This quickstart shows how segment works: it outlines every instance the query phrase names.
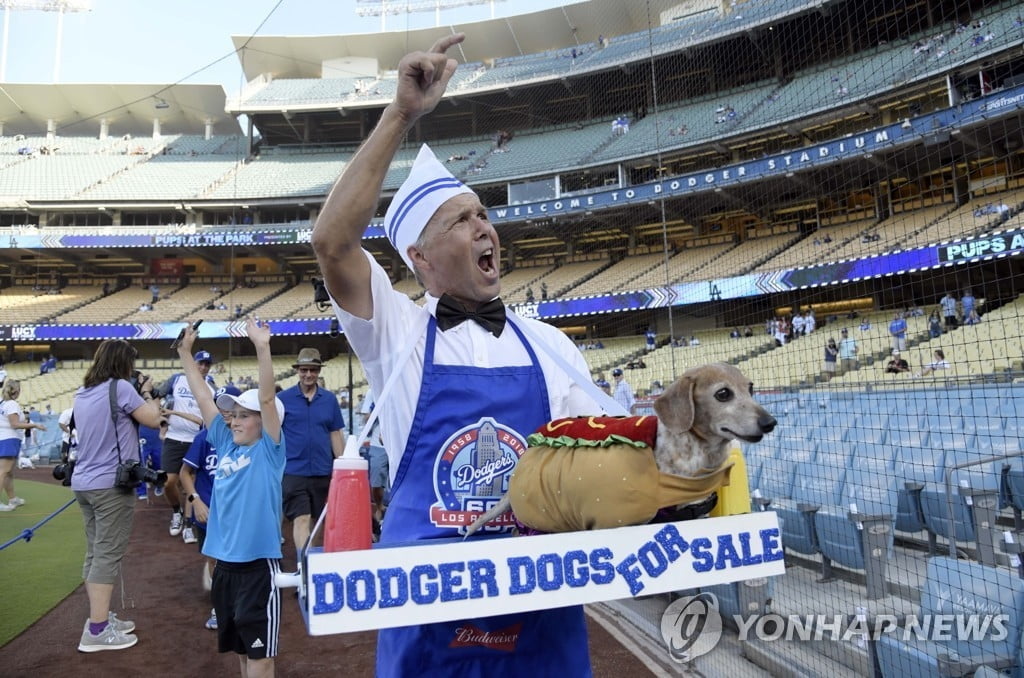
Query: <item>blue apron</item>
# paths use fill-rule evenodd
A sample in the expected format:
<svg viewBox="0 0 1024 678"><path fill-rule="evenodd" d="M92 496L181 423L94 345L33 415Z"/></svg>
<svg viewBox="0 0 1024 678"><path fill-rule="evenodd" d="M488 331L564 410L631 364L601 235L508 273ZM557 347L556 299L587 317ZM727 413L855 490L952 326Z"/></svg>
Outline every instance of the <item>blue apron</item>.
<svg viewBox="0 0 1024 678"><path fill-rule="evenodd" d="M421 391L406 446L396 476L381 539L382 544L461 536L471 520L470 512L488 509L507 489L508 479L525 446L524 438L551 418L545 381L535 353L518 328L509 322L504 331L514 330L530 356L531 365L488 369L434 364L436 318L428 323ZM582 606L380 630L375 670L380 677L424 675L491 678L556 675L566 678L591 675L586 629ZM493 536L508 536L509 527L493 527Z"/></svg>

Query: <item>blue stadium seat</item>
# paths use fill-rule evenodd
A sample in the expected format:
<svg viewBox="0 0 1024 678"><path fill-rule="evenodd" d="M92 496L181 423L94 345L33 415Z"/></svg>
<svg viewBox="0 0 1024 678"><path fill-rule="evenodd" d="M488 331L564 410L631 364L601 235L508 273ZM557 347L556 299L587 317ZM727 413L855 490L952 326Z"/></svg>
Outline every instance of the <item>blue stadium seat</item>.
<svg viewBox="0 0 1024 678"><path fill-rule="evenodd" d="M785 549L808 555L818 553L819 549L814 528L814 512L823 506L840 504L842 484L846 470L838 467L824 468L813 462L802 462L797 464L794 472L792 493L788 499L773 500L771 508L777 513L780 525L783 545Z"/></svg>
<svg viewBox="0 0 1024 678"><path fill-rule="evenodd" d="M774 591L773 584L775 577L763 577L732 583L703 587L700 591L713 593L717 597L719 605L719 611L724 621L733 621L737 616L745 618L753 615L757 616L767 613Z"/></svg>
<svg viewBox="0 0 1024 678"><path fill-rule="evenodd" d="M923 447L928 443L930 435L928 431L919 428L907 427L895 427L888 433L887 442L891 445L898 448L918 448Z"/></svg>
<svg viewBox="0 0 1024 678"><path fill-rule="evenodd" d="M833 442L823 441L819 446L815 457L815 461L821 468L847 468L850 466L854 450L854 444L847 442Z"/></svg>
<svg viewBox="0 0 1024 678"><path fill-rule="evenodd" d="M906 483L899 491L896 525L897 530L907 532L917 532L926 529L920 505L920 493L926 487L940 481L946 450L927 447L907 447L898 450L896 459L899 476ZM930 541L934 541L934 535L929 534Z"/></svg>
<svg viewBox="0 0 1024 678"><path fill-rule="evenodd" d="M847 568L867 571L868 599L880 599L888 595L885 574L887 562L893 557L894 530L899 486L896 475L880 473L875 469L857 467L847 471L843 485L841 502L837 505L823 507L813 515L817 543L825 560L824 571L827 579L831 574L831 563L835 562Z"/></svg>
<svg viewBox="0 0 1024 678"><path fill-rule="evenodd" d="M1013 675L1019 675L1022 669L1020 662L1022 619L1024 612L1024 581L1010 573L969 561L960 561L946 557L933 557L928 560L926 580L922 591L919 620L929 615L963 615L969 619L973 616L982 624L987 615L1005 615L1005 638L996 641L994 633L978 634L980 638L959 638L957 633L950 633L951 640L943 641L905 639L898 633L883 635L876 645L876 654L881 675L886 678L904 678L910 676L966 676L984 665L999 670L1010 670Z"/></svg>
<svg viewBox="0 0 1024 678"><path fill-rule="evenodd" d="M897 447L886 444L871 442L860 442L853 445L849 468L858 468L871 469L875 471L893 473L896 468Z"/></svg>
<svg viewBox="0 0 1024 678"><path fill-rule="evenodd" d="M987 454L972 447L946 451L941 480L924 488L920 495L922 516L929 531L955 542L970 541L977 542L979 561L989 565L996 565L993 543L994 536L992 532L1002 477L1003 462L980 462ZM948 496L945 481L945 470L977 460L979 465L952 471L952 497Z"/></svg>
<svg viewBox="0 0 1024 678"><path fill-rule="evenodd" d="M883 443L886 441L887 430L877 421L868 420L861 418L859 426L849 428L846 440L852 442Z"/></svg>
<svg viewBox="0 0 1024 678"><path fill-rule="evenodd" d="M793 480L796 463L780 457L768 458L763 462L756 487L752 483L751 487L757 490L753 494L773 503L776 499L789 497L793 488Z"/></svg>

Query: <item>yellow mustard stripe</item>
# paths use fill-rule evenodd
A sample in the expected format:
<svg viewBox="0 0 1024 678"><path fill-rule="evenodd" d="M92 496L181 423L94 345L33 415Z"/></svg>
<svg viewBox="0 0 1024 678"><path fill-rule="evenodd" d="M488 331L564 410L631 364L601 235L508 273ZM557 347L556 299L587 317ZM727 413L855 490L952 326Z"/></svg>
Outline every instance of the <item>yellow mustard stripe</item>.
<svg viewBox="0 0 1024 678"><path fill-rule="evenodd" d="M603 424L600 424L595 421L595 417L592 416L588 418L588 425L590 428L601 429L607 428L607 426Z"/></svg>

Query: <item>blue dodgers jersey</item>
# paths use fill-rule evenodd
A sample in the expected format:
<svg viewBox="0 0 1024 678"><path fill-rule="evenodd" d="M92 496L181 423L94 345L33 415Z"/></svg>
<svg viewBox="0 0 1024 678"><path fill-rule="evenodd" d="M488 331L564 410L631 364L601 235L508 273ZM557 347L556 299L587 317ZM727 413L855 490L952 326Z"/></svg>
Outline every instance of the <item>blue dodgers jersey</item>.
<svg viewBox="0 0 1024 678"><path fill-rule="evenodd" d="M204 503L209 507L211 503L214 480L218 463L218 457L216 449L208 440L208 429L204 428L197 435L182 461L196 470L194 483L196 492ZM201 527L205 528L206 524L195 521Z"/></svg>
<svg viewBox="0 0 1024 678"><path fill-rule="evenodd" d="M276 445L266 433L252 446L240 446L234 443L231 433L222 417L218 414L208 429L208 441L219 453L206 540L202 551L204 555L228 562L241 563L263 558L281 559L282 487L286 450L283 435L280 443Z"/></svg>

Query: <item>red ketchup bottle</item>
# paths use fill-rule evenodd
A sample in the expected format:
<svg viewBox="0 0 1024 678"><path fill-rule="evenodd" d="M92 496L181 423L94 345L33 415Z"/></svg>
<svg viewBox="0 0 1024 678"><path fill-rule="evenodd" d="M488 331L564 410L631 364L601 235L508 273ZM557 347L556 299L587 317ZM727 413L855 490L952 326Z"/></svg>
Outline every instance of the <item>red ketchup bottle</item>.
<svg viewBox="0 0 1024 678"><path fill-rule="evenodd" d="M372 545L370 492L368 474L368 461L357 455L349 455L347 448L344 456L334 459L332 476L329 489L327 513L325 520L323 549L327 552L370 549Z"/></svg>

